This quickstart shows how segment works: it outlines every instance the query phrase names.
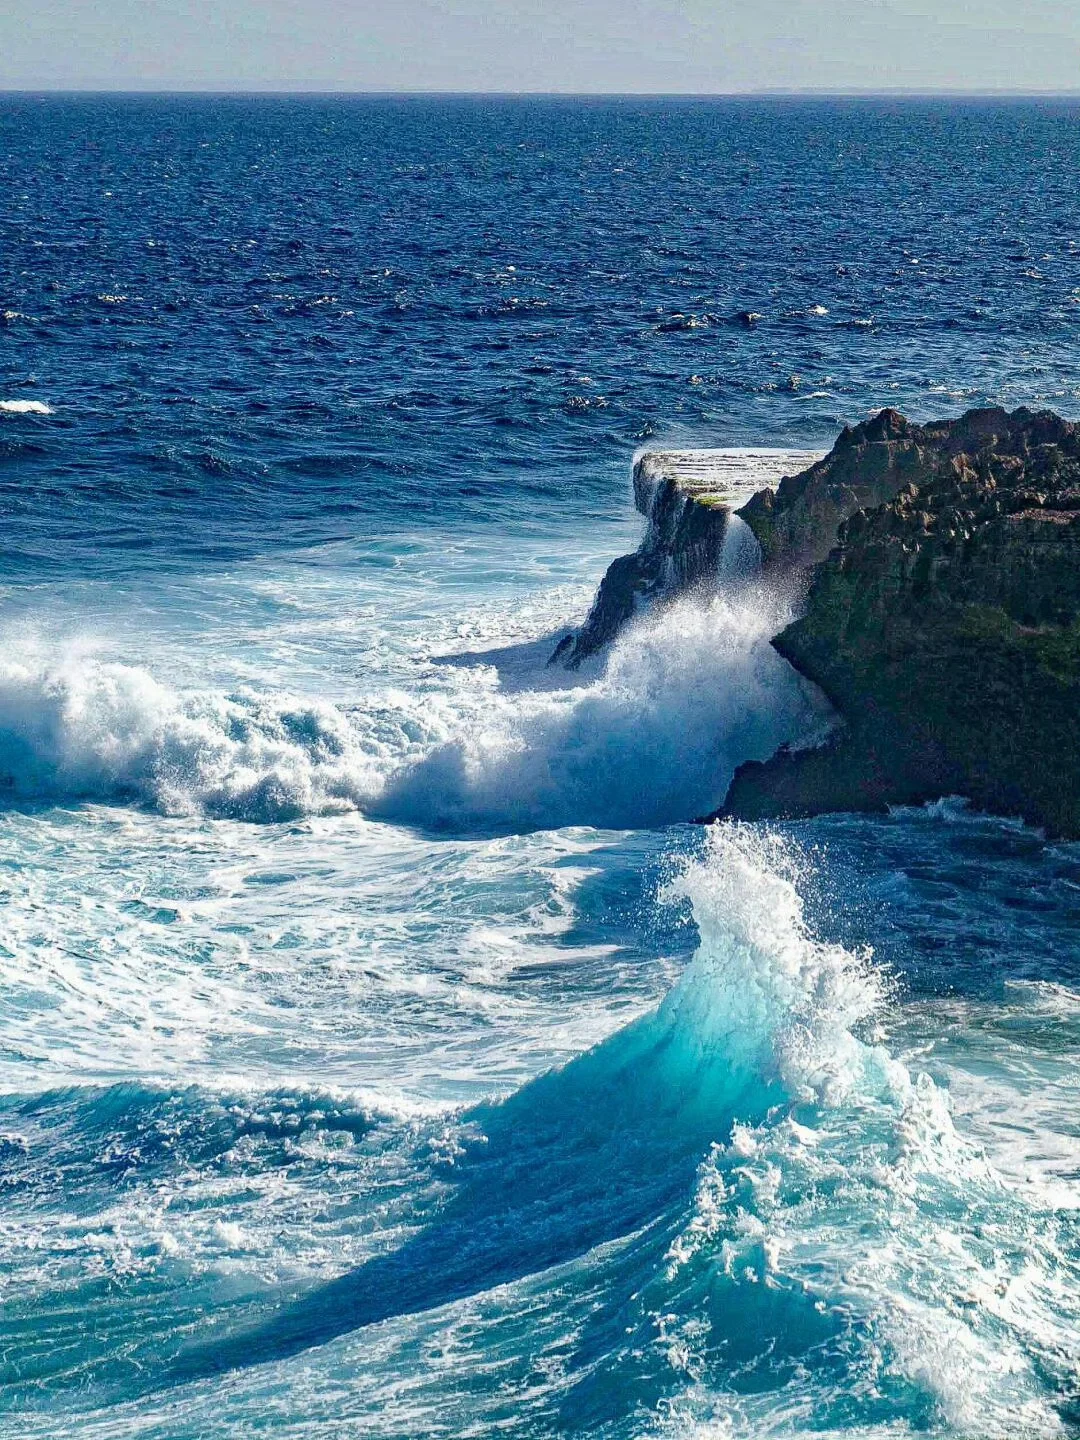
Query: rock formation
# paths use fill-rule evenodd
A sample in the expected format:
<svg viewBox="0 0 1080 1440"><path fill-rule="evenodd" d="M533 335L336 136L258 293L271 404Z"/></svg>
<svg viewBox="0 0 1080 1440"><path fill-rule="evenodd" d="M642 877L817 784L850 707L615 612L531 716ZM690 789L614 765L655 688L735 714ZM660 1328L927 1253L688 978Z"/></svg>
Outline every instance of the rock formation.
<svg viewBox="0 0 1080 1440"><path fill-rule="evenodd" d="M739 524L732 525L732 515L762 479L773 479L806 465L814 453L793 451L700 450L688 452L647 452L636 461L633 475L635 506L647 519L645 536L636 552L617 558L607 570L583 627L561 639L549 663L575 668L614 639L628 621L646 607L685 596L704 586L711 591L724 565L738 569L746 554L739 554L739 534L753 546L753 540Z"/></svg>
<svg viewBox="0 0 1080 1440"><path fill-rule="evenodd" d="M1022 817L1056 835L1080 836L1080 428L1049 412L975 410L958 419L918 427L891 410L841 435L827 458L754 498L740 512L759 539L767 567L809 575L805 613L773 641L780 653L824 690L845 722L828 745L740 767L722 812L747 818L871 809L958 793L991 812Z"/></svg>

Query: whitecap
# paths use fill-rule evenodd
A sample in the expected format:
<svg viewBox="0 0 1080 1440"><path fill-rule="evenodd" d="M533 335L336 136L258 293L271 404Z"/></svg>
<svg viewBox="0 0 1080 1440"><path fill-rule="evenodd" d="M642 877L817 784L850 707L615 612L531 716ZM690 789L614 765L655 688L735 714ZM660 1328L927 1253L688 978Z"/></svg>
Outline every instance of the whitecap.
<svg viewBox="0 0 1080 1440"><path fill-rule="evenodd" d="M38 400L9 399L11 400L0 400L0 413L13 414L26 414L51 415L55 413L54 409L46 403Z"/></svg>

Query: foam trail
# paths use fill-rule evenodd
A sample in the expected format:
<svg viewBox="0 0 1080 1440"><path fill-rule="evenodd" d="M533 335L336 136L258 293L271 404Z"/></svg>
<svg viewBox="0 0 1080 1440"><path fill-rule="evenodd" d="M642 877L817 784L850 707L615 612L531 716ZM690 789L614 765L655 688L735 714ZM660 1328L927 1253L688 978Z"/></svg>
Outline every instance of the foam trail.
<svg viewBox="0 0 1080 1440"><path fill-rule="evenodd" d="M720 576L727 586L744 582L750 577L756 575L762 569L762 554L760 544L750 527L738 514L732 513L729 517L725 532L720 560Z"/></svg>

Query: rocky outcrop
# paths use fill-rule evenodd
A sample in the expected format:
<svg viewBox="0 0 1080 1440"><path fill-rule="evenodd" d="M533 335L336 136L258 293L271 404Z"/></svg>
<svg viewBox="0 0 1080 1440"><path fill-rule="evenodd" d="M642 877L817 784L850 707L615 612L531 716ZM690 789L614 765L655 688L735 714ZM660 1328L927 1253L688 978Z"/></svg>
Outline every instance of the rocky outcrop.
<svg viewBox="0 0 1080 1440"><path fill-rule="evenodd" d="M766 566L775 569L803 568L823 561L836 543L840 525L860 510L870 510L893 499L907 484L923 485L958 457L1000 456L1027 462L1033 449L1043 443L1039 422L1057 420L1054 416L1019 419L1000 409L976 409L957 419L915 425L894 409L885 409L864 424L844 428L829 454L800 473L781 480L775 491L767 488L757 492L739 512L758 538Z"/></svg>
<svg viewBox="0 0 1080 1440"><path fill-rule="evenodd" d="M643 609L703 590L711 592L724 568L739 570L752 550L755 565L758 554L752 538L741 524L731 522L735 511L764 479L773 479L805 466L815 456L805 451L696 450L645 453L636 461L633 474L635 505L647 520L645 535L637 551L616 559L607 570L583 627L561 639L549 662L573 669L612 641L622 628Z"/></svg>
<svg viewBox="0 0 1080 1440"><path fill-rule="evenodd" d="M757 535L770 567L813 566L804 615L773 641L780 653L823 689L843 717L843 727L826 746L743 766L732 783L722 812L748 818L881 808L955 793L992 812L1022 817L1058 836L1080 836L1080 427L1053 414L976 410L956 420L916 427L892 410L842 435L827 459L781 485L773 498L758 494L741 512Z"/></svg>

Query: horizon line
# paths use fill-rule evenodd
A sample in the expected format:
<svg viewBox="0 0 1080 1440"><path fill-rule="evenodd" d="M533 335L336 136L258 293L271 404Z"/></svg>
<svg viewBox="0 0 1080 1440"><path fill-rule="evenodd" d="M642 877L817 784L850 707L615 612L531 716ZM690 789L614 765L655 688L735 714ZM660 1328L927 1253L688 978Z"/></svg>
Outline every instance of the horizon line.
<svg viewBox="0 0 1080 1440"><path fill-rule="evenodd" d="M299 85L281 87L198 83L97 84L22 83L10 85L0 82L0 96L186 96L271 98L470 99L686 100L807 99L879 98L884 99L1080 99L1080 87L1061 89L990 87L849 86L845 87L762 87L715 91L623 90L586 91L551 89L497 90L420 88L386 89Z"/></svg>

